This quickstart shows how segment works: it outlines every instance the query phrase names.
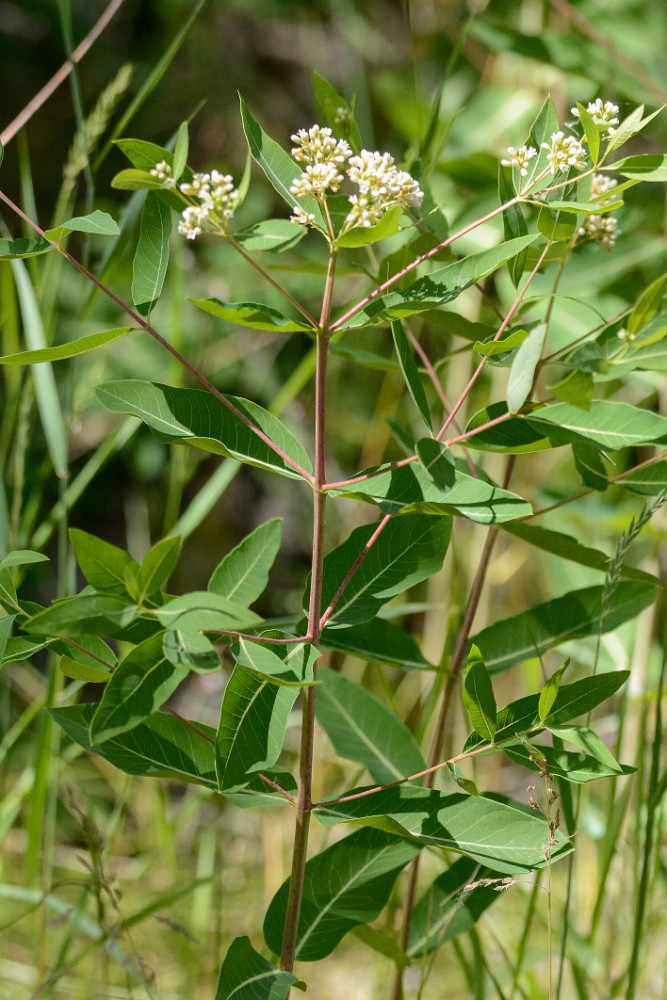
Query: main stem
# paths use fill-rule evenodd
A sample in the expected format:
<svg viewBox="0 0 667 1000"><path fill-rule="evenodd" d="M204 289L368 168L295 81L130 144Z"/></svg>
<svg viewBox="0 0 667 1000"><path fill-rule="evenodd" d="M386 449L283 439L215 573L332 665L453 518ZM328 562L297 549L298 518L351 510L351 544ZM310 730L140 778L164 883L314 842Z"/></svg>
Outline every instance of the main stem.
<svg viewBox="0 0 667 1000"><path fill-rule="evenodd" d="M307 639L315 645L319 642L321 631L320 623L323 577L325 512L327 495L323 488L326 481L325 460L326 416L326 379L330 331L329 327L336 259L336 249L331 250L317 338L315 394L315 446L313 490L313 538ZM315 686L305 687L303 697L300 760L300 783L296 806L296 816L291 875L281 956L281 967L286 971L292 971L296 957L299 923L303 893L312 801L312 785L314 742L314 710Z"/></svg>

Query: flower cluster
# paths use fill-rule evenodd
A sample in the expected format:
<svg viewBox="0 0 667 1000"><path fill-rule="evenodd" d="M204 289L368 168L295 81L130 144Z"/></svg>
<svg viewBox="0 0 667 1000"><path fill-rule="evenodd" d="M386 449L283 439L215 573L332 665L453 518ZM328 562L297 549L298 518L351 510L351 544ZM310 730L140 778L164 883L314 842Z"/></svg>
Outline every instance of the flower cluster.
<svg viewBox="0 0 667 1000"><path fill-rule="evenodd" d="M620 233L617 220L614 216L592 214L587 216L585 222L577 231L577 242L592 241L599 243L607 250L612 250Z"/></svg>
<svg viewBox="0 0 667 1000"><path fill-rule="evenodd" d="M529 147L524 145L519 150L515 150L514 147L508 147L507 152L510 159L501 159L501 165L505 167L511 167L518 170L521 176L524 177L528 174L528 162L537 155L537 150L531 146Z"/></svg>
<svg viewBox="0 0 667 1000"><path fill-rule="evenodd" d="M224 175L214 169L211 173L195 173L190 181L184 182L177 186L170 165L165 161L161 161L149 172L168 189L176 189L192 202L182 212L178 227L178 232L192 240L199 236L207 222L213 222L225 229L228 221L232 218L239 196L231 175Z"/></svg>
<svg viewBox="0 0 667 1000"><path fill-rule="evenodd" d="M591 116L595 125L610 135L614 134L615 130L614 126L619 125L619 120L618 116L619 108L616 104L599 98L595 101L588 104L586 110ZM571 109L572 114L579 118L579 110L576 106Z"/></svg>
<svg viewBox="0 0 667 1000"><path fill-rule="evenodd" d="M613 199L603 197L608 194L611 190L617 186L617 182L614 178L609 177L602 173L594 173L591 179L590 200L599 200L602 207Z"/></svg>
<svg viewBox="0 0 667 1000"><path fill-rule="evenodd" d="M549 168L553 177L559 172L566 172L572 167L578 170L584 169L586 162L586 154L582 143L573 136L565 136L561 130L552 134L550 143L543 142L540 147L548 151Z"/></svg>
<svg viewBox="0 0 667 1000"><path fill-rule="evenodd" d="M337 193L344 180L343 168L346 163L346 175L360 193L348 196L351 207L344 224L344 228L369 227L377 223L388 209L396 205L419 207L424 196L417 182L406 172L398 169L391 154L362 150L359 155L352 156L352 151L346 140L336 140L330 128L315 125L308 130L302 129L291 137L296 144L292 151L294 158L305 165L305 169L292 183L290 192L300 198L312 196L322 203L327 192ZM313 225L315 216L296 205L291 220L304 225Z"/></svg>

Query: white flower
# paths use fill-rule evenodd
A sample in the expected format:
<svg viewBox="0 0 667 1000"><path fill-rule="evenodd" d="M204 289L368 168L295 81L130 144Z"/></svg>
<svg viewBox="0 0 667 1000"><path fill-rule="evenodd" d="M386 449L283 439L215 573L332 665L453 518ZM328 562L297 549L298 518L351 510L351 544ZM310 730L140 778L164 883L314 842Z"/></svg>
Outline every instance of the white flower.
<svg viewBox="0 0 667 1000"><path fill-rule="evenodd" d="M172 174L172 167L164 160L156 164L155 167L150 170L151 175L159 180L165 188L175 188L176 182Z"/></svg>
<svg viewBox="0 0 667 1000"><path fill-rule="evenodd" d="M602 173L594 173L591 180L590 198L593 200L599 199L601 207L614 199L604 198L604 196L617 186L617 181L610 177Z"/></svg>
<svg viewBox="0 0 667 1000"><path fill-rule="evenodd" d="M550 143L542 143L541 147L549 152L550 170L553 176L559 171L567 172L570 167L577 169L583 169L585 165L586 154L581 142L573 136L566 136L560 131L552 134Z"/></svg>
<svg viewBox="0 0 667 1000"><path fill-rule="evenodd" d="M290 221L303 225L315 225L315 215L312 213L306 213L304 209L299 206L294 206L292 217L291 215Z"/></svg>
<svg viewBox="0 0 667 1000"><path fill-rule="evenodd" d="M235 187L231 175L224 175L214 169L211 173L195 173L191 181L180 183L179 188L181 193L195 202L183 211L179 224L178 231L189 239L195 239L201 232L206 222L211 221L226 232L226 224L233 216L239 197L238 191Z"/></svg>
<svg viewBox="0 0 667 1000"><path fill-rule="evenodd" d="M338 191L343 180L343 175L339 173L335 163L327 162L321 162L308 165L305 169L293 182L290 187L290 192L298 197L312 196L321 198L329 190L333 192Z"/></svg>
<svg viewBox="0 0 667 1000"><path fill-rule="evenodd" d="M301 129L290 138L297 144L292 150L292 154L297 161L306 164L343 164L351 154L351 148L345 140L336 140L330 128L314 125L309 130Z"/></svg>
<svg viewBox="0 0 667 1000"><path fill-rule="evenodd" d="M586 217L584 224L578 230L578 242L588 241L599 242L606 250L612 250L620 231L617 220L614 216L593 214Z"/></svg>
<svg viewBox="0 0 667 1000"><path fill-rule="evenodd" d="M418 183L408 172L397 169L391 154L362 150L358 156L351 157L347 173L349 178L359 189L359 195L351 195L349 200L352 207L346 219L346 225L350 227L368 227L377 223L387 210L396 205L407 207L419 207L423 199L423 193Z"/></svg>
<svg viewBox="0 0 667 1000"><path fill-rule="evenodd" d="M177 231L189 239L193 240L201 233L203 225L207 222L210 214L210 206L206 205L189 206L182 212Z"/></svg>
<svg viewBox="0 0 667 1000"><path fill-rule="evenodd" d="M501 159L501 165L505 167L511 167L518 170L521 176L526 176L528 172L527 166L529 161L537 155L537 151L534 147L530 147L524 145L519 150L515 150L514 147L508 147L507 152L510 159Z"/></svg>
<svg viewBox="0 0 667 1000"><path fill-rule="evenodd" d="M613 126L619 125L618 111L619 113L619 107L611 102L599 98L594 102L589 103L586 110L592 117L595 124L610 135L614 135L615 129ZM576 117L579 117L579 109L575 106L571 110Z"/></svg>

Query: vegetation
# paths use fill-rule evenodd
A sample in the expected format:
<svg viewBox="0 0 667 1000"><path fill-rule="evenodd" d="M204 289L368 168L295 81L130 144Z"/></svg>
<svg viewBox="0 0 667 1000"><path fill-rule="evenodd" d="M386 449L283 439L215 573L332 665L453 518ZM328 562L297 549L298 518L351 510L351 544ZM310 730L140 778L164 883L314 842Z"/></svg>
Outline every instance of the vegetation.
<svg viewBox="0 0 667 1000"><path fill-rule="evenodd" d="M81 26L66 0L41 12L57 18L75 128L62 152L58 190L32 163L26 133L62 94L56 79L3 130L1 261L0 604L3 957L0 980L8 996L284 998L291 995L409 998L664 997L667 985L657 942L664 929L663 585L662 543L666 492L664 190L667 173L663 96L645 65L660 58L660 12L615 0L615 38L601 30L592 2L450 5L252 5L165 5L151 31L151 65L105 64L104 89L90 97L85 55L134 18L114 0L76 49ZM300 38L280 91L257 59L239 106L222 117L201 106L215 33L223 28L251 53ZM181 93L174 84L192 64L202 71Z"/></svg>

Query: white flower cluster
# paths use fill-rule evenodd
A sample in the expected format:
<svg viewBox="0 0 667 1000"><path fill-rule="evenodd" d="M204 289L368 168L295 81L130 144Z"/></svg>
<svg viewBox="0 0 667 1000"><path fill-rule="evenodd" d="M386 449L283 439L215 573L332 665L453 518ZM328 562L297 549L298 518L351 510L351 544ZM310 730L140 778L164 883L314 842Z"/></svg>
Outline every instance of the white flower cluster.
<svg viewBox="0 0 667 1000"><path fill-rule="evenodd" d="M567 172L571 166L578 170L584 169L586 162L586 154L582 143L573 136L565 136L561 130L552 134L550 143L542 142L541 147L549 152L550 173L554 176L560 171Z"/></svg>
<svg viewBox="0 0 667 1000"><path fill-rule="evenodd" d="M590 241L599 242L606 250L612 250L620 233L617 220L614 216L593 214L587 216L583 225L578 229L577 242Z"/></svg>
<svg viewBox="0 0 667 1000"><path fill-rule="evenodd" d="M586 110L592 117L595 124L610 135L615 133L615 126L619 124L619 120L618 116L619 108L616 104L599 98L595 101L588 104ZM572 114L579 118L579 111L576 106L571 109Z"/></svg>
<svg viewBox="0 0 667 1000"><path fill-rule="evenodd" d="M531 146L529 147L524 145L519 150L515 150L514 147L508 147L507 152L510 159L501 159L501 165L505 167L511 167L518 170L521 176L524 177L528 174L528 162L537 155L537 150Z"/></svg>
<svg viewBox="0 0 667 1000"><path fill-rule="evenodd" d="M336 140L330 128L315 125L308 130L302 129L291 137L297 145L291 151L297 161L307 166L291 185L290 192L299 197L314 197L322 202L327 192L337 193L344 180L343 167L347 162L346 175L358 187L359 193L348 197L352 207L345 220L345 228L369 227L377 223L388 209L396 205L419 207L424 196L417 182L406 172L398 169L391 154L362 150L359 155L352 156L352 151L346 140ZM311 226L315 221L314 215L296 205L291 221Z"/></svg>
<svg viewBox="0 0 667 1000"><path fill-rule="evenodd" d="M191 181L178 184L178 191L187 198L192 199L193 203L187 206L182 212L178 227L179 233L193 240L201 233L203 228L208 221L216 222L226 228L226 224L233 216L238 199L238 192L234 185L231 175L224 175L214 169L211 173L195 173ZM176 189L176 184L170 165L165 161L160 161L149 173L157 178L166 189Z"/></svg>
<svg viewBox="0 0 667 1000"><path fill-rule="evenodd" d="M617 182L614 178L609 177L602 173L594 173L591 179L590 200L600 200L600 205L602 206L609 203L612 199L603 197L617 186Z"/></svg>

